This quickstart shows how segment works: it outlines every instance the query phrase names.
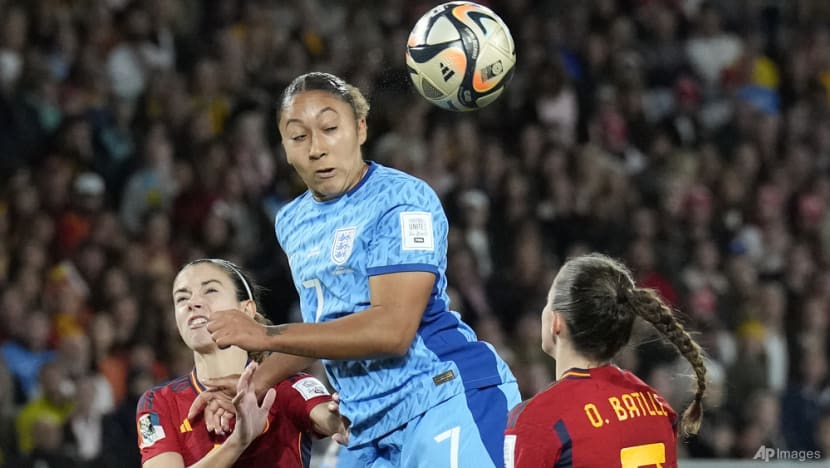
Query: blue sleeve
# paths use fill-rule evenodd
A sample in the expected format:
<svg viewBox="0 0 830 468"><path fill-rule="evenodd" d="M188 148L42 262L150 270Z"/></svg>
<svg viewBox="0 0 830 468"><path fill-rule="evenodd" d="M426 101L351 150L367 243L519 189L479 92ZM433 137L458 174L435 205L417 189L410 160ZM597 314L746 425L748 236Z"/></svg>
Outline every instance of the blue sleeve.
<svg viewBox="0 0 830 468"><path fill-rule="evenodd" d="M439 199L429 186L422 182L418 181L405 184L397 191L390 195L391 199L385 212L378 218L370 243L367 261L367 272L369 276L408 271L426 271L438 274L445 268L447 245L448 223Z"/></svg>
<svg viewBox="0 0 830 468"><path fill-rule="evenodd" d="M282 247L281 230L281 226L283 222L287 208L286 206L282 206L277 212L274 219L274 224L275 236L279 245Z"/></svg>

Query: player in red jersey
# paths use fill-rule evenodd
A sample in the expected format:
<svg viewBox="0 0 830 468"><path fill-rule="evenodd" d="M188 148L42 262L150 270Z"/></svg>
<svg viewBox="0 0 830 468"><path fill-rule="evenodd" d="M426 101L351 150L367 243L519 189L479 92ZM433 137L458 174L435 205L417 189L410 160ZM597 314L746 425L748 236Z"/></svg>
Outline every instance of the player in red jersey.
<svg viewBox="0 0 830 468"><path fill-rule="evenodd" d="M557 381L544 391L513 409L509 417L504 449L505 466L509 468L542 467L613 467L632 468L656 466L662 468L678 467L676 449L678 427L683 434L696 433L700 425L706 373L700 348L677 321L669 308L652 290L636 287L627 268L615 260L599 254L591 254L572 259L565 263L555 278L542 314L542 349L556 360ZM662 396L634 375L610 364L611 359L629 341L635 317L643 318L670 340L691 364L698 380L694 399L680 420Z"/></svg>
<svg viewBox="0 0 830 468"><path fill-rule="evenodd" d="M237 347L218 348L205 327L212 312L228 309L238 309L264 320L257 312L252 286L237 266L227 261L210 259L191 262L178 273L173 286L173 297L177 327L184 342L194 351L195 369L190 373L145 393L140 400L137 409L137 423L142 460L144 468L196 466L309 467L311 435L326 436L337 433L345 437L345 431L336 402L318 380L308 374L298 374L277 384L268 391L261 405L257 401L252 382L253 372L262 356L252 355ZM229 434L210 432L204 423L187 420L188 410L198 394L205 390L202 379L241 373L234 402L236 419Z"/></svg>

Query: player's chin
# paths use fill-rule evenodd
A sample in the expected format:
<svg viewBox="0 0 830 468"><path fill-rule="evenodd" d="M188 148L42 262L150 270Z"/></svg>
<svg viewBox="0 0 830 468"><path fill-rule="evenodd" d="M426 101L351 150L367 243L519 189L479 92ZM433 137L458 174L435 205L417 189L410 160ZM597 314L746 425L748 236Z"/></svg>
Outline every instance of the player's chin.
<svg viewBox="0 0 830 468"><path fill-rule="evenodd" d="M213 340L209 334L205 334L205 336L193 336L184 341L190 349L201 354L209 354L221 348Z"/></svg>
<svg viewBox="0 0 830 468"><path fill-rule="evenodd" d="M346 191L343 186L342 182L335 179L331 180L327 180L317 184L314 190L316 198L323 201L333 199L339 197Z"/></svg>

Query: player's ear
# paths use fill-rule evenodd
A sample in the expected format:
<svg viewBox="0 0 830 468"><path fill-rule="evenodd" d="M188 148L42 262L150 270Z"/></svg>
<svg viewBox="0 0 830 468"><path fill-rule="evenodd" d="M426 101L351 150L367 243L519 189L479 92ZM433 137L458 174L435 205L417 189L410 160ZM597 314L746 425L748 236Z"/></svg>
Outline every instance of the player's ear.
<svg viewBox="0 0 830 468"><path fill-rule="evenodd" d="M563 321L562 315L555 310L552 311L551 331L553 336L559 336L564 326Z"/></svg>
<svg viewBox="0 0 830 468"><path fill-rule="evenodd" d="M255 301L249 299L249 300L244 301L242 308L242 312L251 317L255 317L257 311L257 307Z"/></svg>
<svg viewBox="0 0 830 468"><path fill-rule="evenodd" d="M361 117L357 122L357 134L358 142L361 146L366 141L367 137L367 123L365 117Z"/></svg>

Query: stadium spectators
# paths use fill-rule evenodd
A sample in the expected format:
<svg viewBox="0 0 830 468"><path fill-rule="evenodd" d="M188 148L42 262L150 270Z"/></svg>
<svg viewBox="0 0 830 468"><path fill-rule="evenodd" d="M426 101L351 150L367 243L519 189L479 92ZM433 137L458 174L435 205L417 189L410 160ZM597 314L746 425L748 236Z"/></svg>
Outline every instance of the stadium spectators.
<svg viewBox="0 0 830 468"><path fill-rule="evenodd" d="M454 306L509 358L527 398L553 376L534 351L526 317L541 310L545 295L531 286L547 283L567 256L595 249L628 261L641 284L656 287L699 335L723 388L719 408L708 408L700 437L680 447L680 456L752 456L762 442L784 449L829 449L830 385L826 368L830 353L830 73L830 3L823 0L769 0L762 2L712 2L687 0L487 1L509 24L517 42L517 71L505 94L490 107L467 115L433 109L412 90L403 61L405 38L417 18L438 1L342 1L264 2L256 0L89 0L80 2L0 0L0 348L11 382L0 389L0 433L23 409L58 391L39 387L37 377L57 365L75 387L111 396L113 408L100 422L105 439L99 466L137 467L138 461L108 456L107 447L129 447L135 436L127 415L141 387L187 372L192 363L178 345L167 289L178 266L193 258L219 254L247 267L270 289L265 306L275 323L298 319L286 260L274 243L274 212L303 188L284 160L274 122L277 96L292 77L314 70L331 72L359 85L373 103L366 157L404 169L427 180L441 196L453 228L449 280ZM672 374L677 357L646 337L645 344L623 353L626 366L668 396L673 407L685 407L687 381ZM69 415L31 420L15 439L53 459L96 452L93 441L71 451ZM0 464L29 459L2 435ZM70 368L58 350L89 362L87 369ZM62 342L80 333L90 336L89 345ZM30 427L43 427L40 439L31 440ZM810 413L793 425L794 412Z"/></svg>

